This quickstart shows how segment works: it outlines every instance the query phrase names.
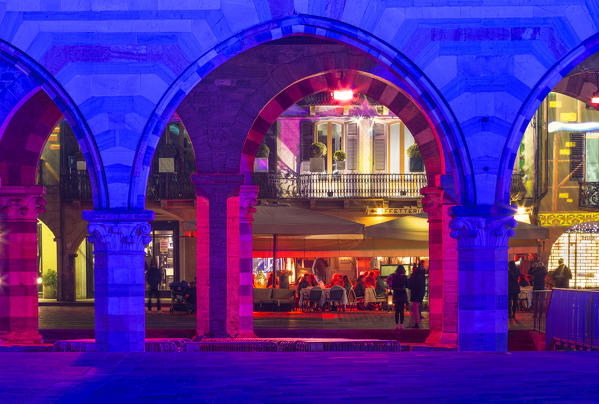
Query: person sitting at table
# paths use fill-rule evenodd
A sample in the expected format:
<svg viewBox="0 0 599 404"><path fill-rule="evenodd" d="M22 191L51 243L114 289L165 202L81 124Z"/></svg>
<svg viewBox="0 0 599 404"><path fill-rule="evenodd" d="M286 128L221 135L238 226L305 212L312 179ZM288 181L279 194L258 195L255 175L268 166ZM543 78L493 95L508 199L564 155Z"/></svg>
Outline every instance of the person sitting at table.
<svg viewBox="0 0 599 404"><path fill-rule="evenodd" d="M375 292L376 297L385 296L387 291L387 286L385 282L384 278L379 275L376 279Z"/></svg>
<svg viewBox="0 0 599 404"><path fill-rule="evenodd" d="M370 272L369 270L364 280L364 284L366 288L371 287L373 287L374 288L376 284L375 273L371 270Z"/></svg>
<svg viewBox="0 0 599 404"><path fill-rule="evenodd" d="M365 285L364 280L365 276L364 275L360 275L356 281L356 282L354 286L354 291L357 299L358 298L364 298L365 292Z"/></svg>
<svg viewBox="0 0 599 404"><path fill-rule="evenodd" d="M301 291L301 290L307 287L311 286L309 281L308 279L309 275L308 274L304 274L298 283L296 288L298 297Z"/></svg>
<svg viewBox="0 0 599 404"><path fill-rule="evenodd" d="M306 274L308 275L308 279L310 286L315 287L313 286L317 286L318 283L314 274Z"/></svg>
<svg viewBox="0 0 599 404"><path fill-rule="evenodd" d="M347 275L343 275L342 282L343 280L343 282L342 286L346 289L346 293L349 297L350 290L352 289L352 284L349 279Z"/></svg>
<svg viewBox="0 0 599 404"><path fill-rule="evenodd" d="M328 288L330 288L334 286L339 285L342 281L341 275L338 273L334 273L330 281L326 286Z"/></svg>

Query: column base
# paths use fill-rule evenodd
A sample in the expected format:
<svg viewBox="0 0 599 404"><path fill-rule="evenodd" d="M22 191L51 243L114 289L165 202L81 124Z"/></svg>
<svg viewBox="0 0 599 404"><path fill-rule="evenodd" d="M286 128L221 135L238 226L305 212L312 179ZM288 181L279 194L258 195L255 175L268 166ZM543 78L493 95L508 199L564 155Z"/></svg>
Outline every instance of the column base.
<svg viewBox="0 0 599 404"><path fill-rule="evenodd" d="M40 333L33 331L35 332L8 332L0 334L0 346L21 345L39 345L43 343L43 339Z"/></svg>
<svg viewBox="0 0 599 404"><path fill-rule="evenodd" d="M457 333L453 333L438 331L431 331L425 342L426 344L436 346L442 346L457 347Z"/></svg>

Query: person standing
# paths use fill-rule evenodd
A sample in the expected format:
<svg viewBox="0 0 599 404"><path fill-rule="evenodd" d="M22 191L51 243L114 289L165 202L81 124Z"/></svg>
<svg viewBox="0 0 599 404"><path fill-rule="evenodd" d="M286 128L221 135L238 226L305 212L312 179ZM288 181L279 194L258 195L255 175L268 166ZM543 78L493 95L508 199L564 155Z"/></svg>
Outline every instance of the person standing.
<svg viewBox="0 0 599 404"><path fill-rule="evenodd" d="M520 273L514 261L510 261L508 264L508 295L509 299L508 304L508 318L515 318L519 297L520 290L520 286L518 281Z"/></svg>
<svg viewBox="0 0 599 404"><path fill-rule="evenodd" d="M420 261L418 265L414 267L413 271L408 281L408 287L410 290L410 295L411 305L410 309L411 315L411 321L413 328L419 328L420 318L420 312L425 293L425 270L423 261Z"/></svg>
<svg viewBox="0 0 599 404"><path fill-rule="evenodd" d="M559 288L569 288L569 280L573 277L570 270L564 263L564 261L561 257L558 262L559 264L557 268L552 272L551 277L554 283L554 287Z"/></svg>
<svg viewBox="0 0 599 404"><path fill-rule="evenodd" d="M543 264L539 260L533 264L533 266L529 272L533 279L533 290L545 290L545 281L547 274L547 270Z"/></svg>
<svg viewBox="0 0 599 404"><path fill-rule="evenodd" d="M395 311L395 329L403 328L404 318L404 311L408 301L406 289L408 282L403 265L398 265L396 271L387 278L388 287L393 291L393 300Z"/></svg>
<svg viewBox="0 0 599 404"><path fill-rule="evenodd" d="M157 301L157 308L160 313L161 305L159 293L159 285L162 279L162 274L160 269L156 266L152 265L148 271L146 277L149 287L148 311L152 311L152 298L155 297Z"/></svg>

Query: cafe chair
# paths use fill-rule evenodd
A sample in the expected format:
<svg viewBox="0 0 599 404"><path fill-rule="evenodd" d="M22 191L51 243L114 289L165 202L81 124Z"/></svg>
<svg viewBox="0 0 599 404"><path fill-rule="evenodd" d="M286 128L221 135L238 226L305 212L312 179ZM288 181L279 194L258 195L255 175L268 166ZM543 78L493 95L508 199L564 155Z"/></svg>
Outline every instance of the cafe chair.
<svg viewBox="0 0 599 404"><path fill-rule="evenodd" d="M321 308L320 304L322 296L322 289L318 288L319 287L315 287L310 290L309 303L310 306L315 312L317 308Z"/></svg>
<svg viewBox="0 0 599 404"><path fill-rule="evenodd" d="M339 286L335 286L331 289L330 293L330 297L331 311L334 306L338 312L342 307L344 312L345 311L345 307L343 303L343 297L344 289Z"/></svg>

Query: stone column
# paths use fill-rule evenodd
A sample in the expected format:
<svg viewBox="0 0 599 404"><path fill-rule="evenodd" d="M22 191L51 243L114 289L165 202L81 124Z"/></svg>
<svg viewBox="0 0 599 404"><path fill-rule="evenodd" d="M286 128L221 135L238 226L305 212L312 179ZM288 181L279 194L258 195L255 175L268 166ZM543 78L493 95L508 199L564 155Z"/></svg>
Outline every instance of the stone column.
<svg viewBox="0 0 599 404"><path fill-rule="evenodd" d="M240 243L239 247L240 255L240 285L239 292L240 296L239 331L239 336L248 337L254 337L253 324L253 246L252 242L253 230L252 232L253 214L257 210L253 207L257 204L258 186L252 185L242 185L240 189L240 227L239 231L240 235Z"/></svg>
<svg viewBox="0 0 599 404"><path fill-rule="evenodd" d="M45 210L45 203L44 190L42 186L1 186L0 191L0 344L38 344L42 342L42 338L38 330L38 302L37 279L38 274L37 255L37 216Z"/></svg>
<svg viewBox="0 0 599 404"><path fill-rule="evenodd" d="M517 224L513 218L515 211L512 207L482 206L469 207L459 206L453 208L453 220L451 224L451 236L458 240L458 286L459 290L458 301L458 348L462 351L494 351L505 352L507 348L508 325L507 312L508 297L507 282L508 238L514 234L513 228Z"/></svg>
<svg viewBox="0 0 599 404"><path fill-rule="evenodd" d="M88 221L89 241L94 243L95 268L94 272L95 290L95 333L97 350L112 352L143 352L145 348L145 259L144 248L151 240L151 229L150 222L154 216L153 211L119 209L84 211L83 218Z"/></svg>
<svg viewBox="0 0 599 404"><path fill-rule="evenodd" d="M453 204L446 199L443 189L436 187L426 187L421 190L423 208L428 215L429 229L429 313L430 333L426 343L437 345L457 345L457 252L456 241L450 237L449 225L450 221L450 210Z"/></svg>
<svg viewBox="0 0 599 404"><path fill-rule="evenodd" d="M240 263L239 246L239 190L244 176L240 174L194 174L191 181L195 184L197 199L197 291L197 318L196 325L197 337L205 336L218 337L233 337L239 334L239 313L240 303L239 296L240 278L239 267Z"/></svg>

